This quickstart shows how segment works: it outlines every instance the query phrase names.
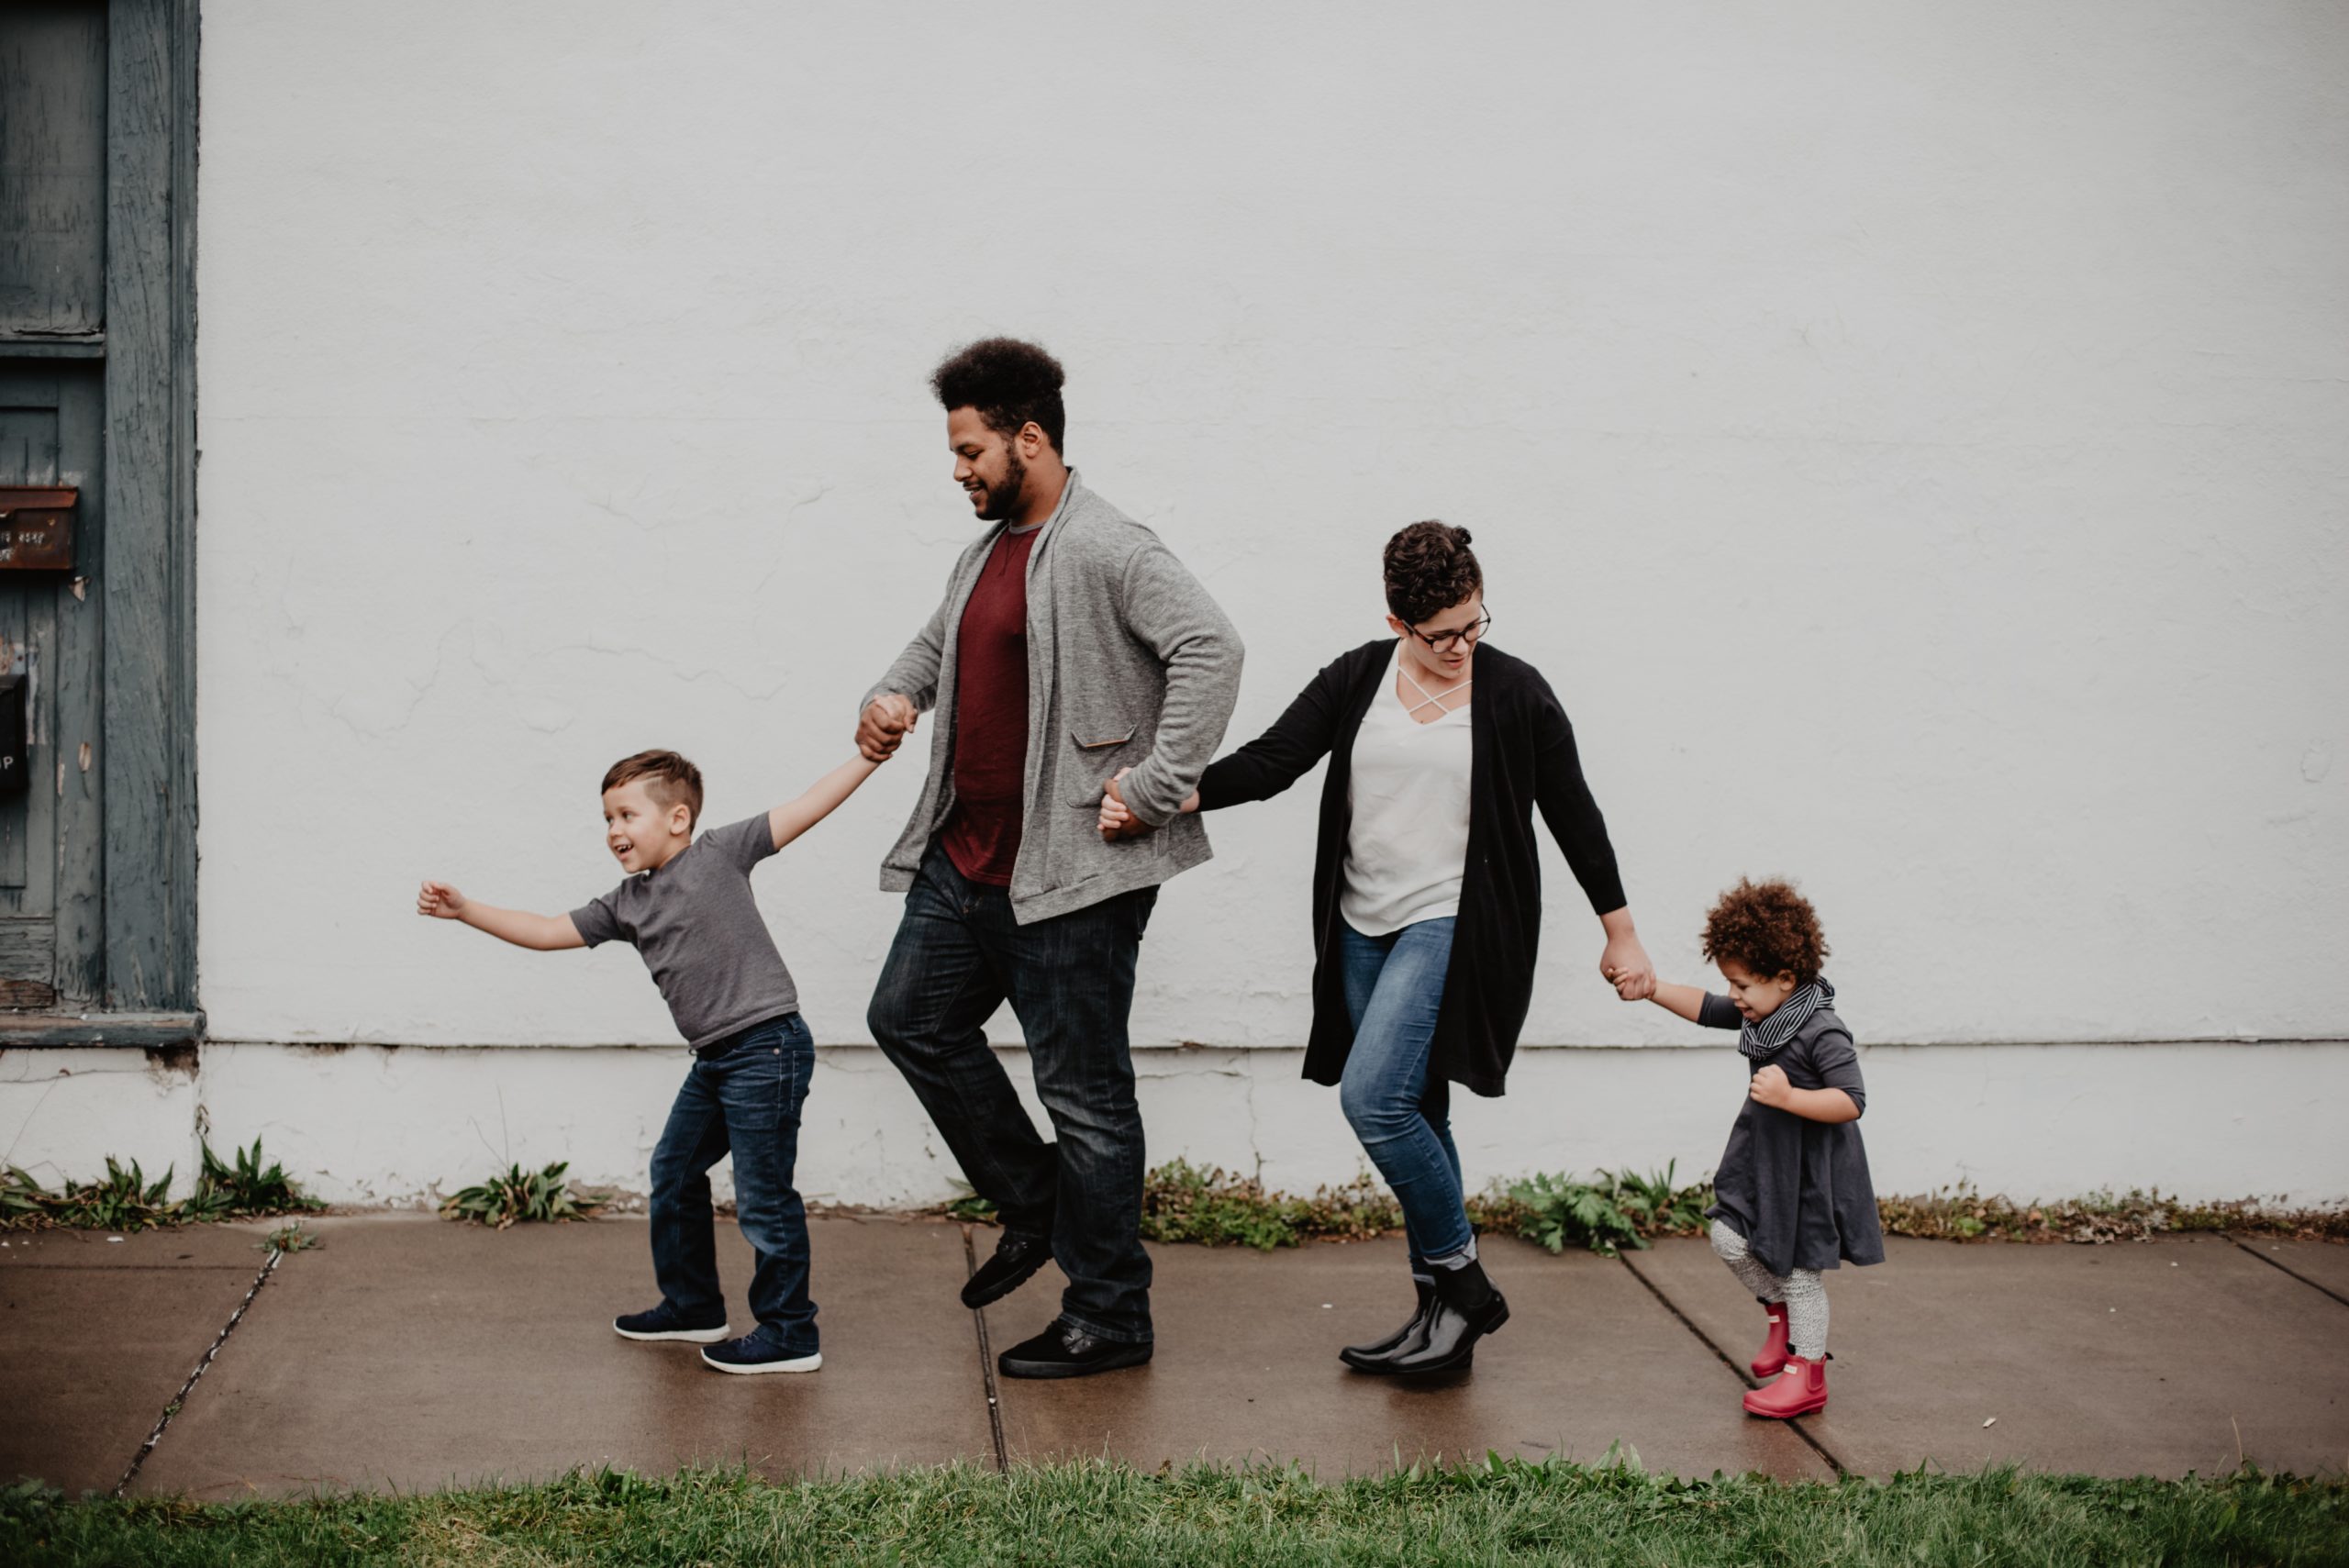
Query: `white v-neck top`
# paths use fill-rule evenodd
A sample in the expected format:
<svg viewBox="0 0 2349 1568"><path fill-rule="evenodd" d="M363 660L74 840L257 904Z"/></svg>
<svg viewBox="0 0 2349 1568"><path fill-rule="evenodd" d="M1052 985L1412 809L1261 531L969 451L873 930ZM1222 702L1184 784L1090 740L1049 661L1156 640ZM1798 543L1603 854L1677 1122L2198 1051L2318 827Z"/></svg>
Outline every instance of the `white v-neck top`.
<svg viewBox="0 0 2349 1568"><path fill-rule="evenodd" d="M1350 786L1351 822L1339 899L1341 916L1357 931L1381 937L1423 920L1457 916L1468 840L1473 749L1470 703L1422 725L1411 717L1411 706L1422 699L1411 685L1398 698L1394 673L1402 667L1399 639L1396 660L1366 713L1353 750Z"/></svg>

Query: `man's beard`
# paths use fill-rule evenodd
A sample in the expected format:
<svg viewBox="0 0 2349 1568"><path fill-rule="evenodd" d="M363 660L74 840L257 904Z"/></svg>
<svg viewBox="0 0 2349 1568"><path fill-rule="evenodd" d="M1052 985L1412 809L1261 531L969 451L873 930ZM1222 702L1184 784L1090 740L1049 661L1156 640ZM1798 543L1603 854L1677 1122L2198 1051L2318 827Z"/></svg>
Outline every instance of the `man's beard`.
<svg viewBox="0 0 2349 1568"><path fill-rule="evenodd" d="M1006 476L1001 485L987 487L985 502L977 514L981 519L992 522L1001 521L1015 516L1023 494L1025 468L1016 453L1006 452Z"/></svg>

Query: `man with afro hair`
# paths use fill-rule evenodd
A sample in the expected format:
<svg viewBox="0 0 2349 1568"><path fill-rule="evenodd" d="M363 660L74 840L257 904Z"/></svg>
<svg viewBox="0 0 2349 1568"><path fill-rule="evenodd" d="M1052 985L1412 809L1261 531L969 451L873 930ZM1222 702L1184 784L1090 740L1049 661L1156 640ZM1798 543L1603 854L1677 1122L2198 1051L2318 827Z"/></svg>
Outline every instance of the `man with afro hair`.
<svg viewBox="0 0 2349 1568"><path fill-rule="evenodd" d="M874 761L894 752L923 712L937 712L927 782L907 828L883 865L882 886L907 893L905 913L867 1014L874 1039L911 1084L977 1193L996 1207L1004 1227L996 1250L961 1292L974 1310L1009 1293L1052 1261L1068 1276L1059 1314L1044 1330L998 1357L1006 1377L1073 1377L1141 1364L1152 1357L1151 1264L1139 1238L1145 1153L1127 1032L1140 944L1161 884L1210 855L1199 818L1176 813L1215 753L1237 697L1242 643L1217 604L1158 537L1093 493L1065 462L1062 365L1033 342L993 337L963 347L937 368L930 384L945 414L954 476L985 530L960 555L936 611L864 700L857 743ZM1007 1000L1020 1021L1054 1142L1040 1137L982 1027ZM1096 829L1097 807L1114 775L1136 822L1114 836Z"/></svg>

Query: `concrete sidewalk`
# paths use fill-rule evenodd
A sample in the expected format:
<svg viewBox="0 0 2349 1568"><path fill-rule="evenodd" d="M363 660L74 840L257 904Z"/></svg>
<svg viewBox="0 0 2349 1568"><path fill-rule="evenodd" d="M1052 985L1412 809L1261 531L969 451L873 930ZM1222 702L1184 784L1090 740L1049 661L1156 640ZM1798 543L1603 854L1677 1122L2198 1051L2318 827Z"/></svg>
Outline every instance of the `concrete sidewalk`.
<svg viewBox="0 0 2349 1568"><path fill-rule="evenodd" d="M0 1480L28 1474L75 1492L115 1488L168 1409L171 1418L128 1489L218 1499L362 1486L423 1489L607 1464L662 1473L688 1462L742 1462L775 1478L962 1459L989 1465L1105 1454L1149 1469L1195 1459L1298 1461L1326 1478L1438 1457L1598 1457L1620 1440L1653 1470L1809 1477L2003 1462L2110 1475L2226 1472L2243 1460L2312 1476L2349 1470L2349 1247L2209 1237L2090 1249L1893 1241L1886 1267L1832 1274L1834 1404L1796 1425L1749 1419L1737 1404L1761 1318L1702 1242L1670 1242L1617 1262L1488 1240L1487 1263L1514 1311L1468 1374L1423 1385L1348 1373L1336 1348L1386 1331L1409 1309L1399 1240L1284 1251L1155 1248L1159 1353L1148 1368L1063 1384L996 1382L986 1353L1041 1328L1055 1305L1053 1272L980 1317L960 1308L954 1291L995 1233L928 1219L827 1218L812 1222L825 1369L812 1376L728 1377L703 1368L693 1348L623 1342L608 1319L653 1300L644 1222L622 1219L493 1232L411 1215L315 1220L321 1245L264 1268L263 1227L220 1226L113 1240L87 1233L11 1234L0 1251ZM739 1307L750 1254L726 1226L720 1262ZM217 1355L181 1403L191 1370Z"/></svg>

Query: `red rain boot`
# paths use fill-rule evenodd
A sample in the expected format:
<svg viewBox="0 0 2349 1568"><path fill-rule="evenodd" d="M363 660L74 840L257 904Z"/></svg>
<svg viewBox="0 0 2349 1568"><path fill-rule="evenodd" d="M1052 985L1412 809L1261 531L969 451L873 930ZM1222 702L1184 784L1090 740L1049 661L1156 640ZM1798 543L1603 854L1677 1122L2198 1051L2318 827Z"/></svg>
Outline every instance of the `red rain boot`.
<svg viewBox="0 0 2349 1568"><path fill-rule="evenodd" d="M1797 1355L1787 1355L1783 1371L1774 1382L1743 1396L1743 1408L1751 1415L1771 1418L1786 1419L1821 1410L1829 1401L1823 1361L1808 1361Z"/></svg>
<svg viewBox="0 0 2349 1568"><path fill-rule="evenodd" d="M1750 1363L1753 1375L1757 1378L1772 1378L1786 1366L1788 1350L1787 1307L1781 1303L1764 1303L1768 1316L1769 1326L1764 1345Z"/></svg>

